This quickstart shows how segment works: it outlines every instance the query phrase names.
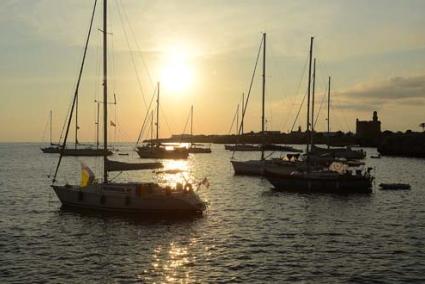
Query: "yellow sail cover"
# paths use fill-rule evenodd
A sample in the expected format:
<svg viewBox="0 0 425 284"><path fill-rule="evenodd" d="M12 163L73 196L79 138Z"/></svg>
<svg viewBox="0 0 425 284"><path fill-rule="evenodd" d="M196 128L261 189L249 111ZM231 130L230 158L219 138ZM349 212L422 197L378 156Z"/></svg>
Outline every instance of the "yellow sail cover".
<svg viewBox="0 0 425 284"><path fill-rule="evenodd" d="M95 176L91 169L85 164L83 163L81 163L81 181L80 186L82 187L86 187L91 184L93 183Z"/></svg>

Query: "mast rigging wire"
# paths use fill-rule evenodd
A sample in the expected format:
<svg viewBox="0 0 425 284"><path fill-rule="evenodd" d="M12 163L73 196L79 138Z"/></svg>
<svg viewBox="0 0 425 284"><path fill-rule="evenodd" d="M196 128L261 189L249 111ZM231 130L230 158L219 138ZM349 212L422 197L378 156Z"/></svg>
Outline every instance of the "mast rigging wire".
<svg viewBox="0 0 425 284"><path fill-rule="evenodd" d="M69 117L66 130L65 135L62 146L60 150L60 156L57 164L52 182L54 183L56 180L57 175L59 168L63 155L67 140L71 122L72 118L72 114L74 110L76 103L78 95L79 87L84 67L85 60L90 37L92 29L95 12L96 8L97 0L94 1L93 9L91 17L90 24L84 48L84 51L81 65L79 73L75 91L70 113L69 112Z"/></svg>

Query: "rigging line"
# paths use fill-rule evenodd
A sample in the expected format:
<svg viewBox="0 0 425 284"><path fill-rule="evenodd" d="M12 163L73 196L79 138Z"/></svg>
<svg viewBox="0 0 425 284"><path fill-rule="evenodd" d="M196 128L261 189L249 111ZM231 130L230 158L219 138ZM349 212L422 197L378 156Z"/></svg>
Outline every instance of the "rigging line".
<svg viewBox="0 0 425 284"><path fill-rule="evenodd" d="M324 94L323 94L319 107L317 115L313 125L314 125L314 129L316 129L316 125L319 118L322 107L326 97L327 97L327 95L326 91L327 91L326 89Z"/></svg>
<svg viewBox="0 0 425 284"><path fill-rule="evenodd" d="M242 114L241 121L242 121L244 120L246 111L251 93L252 88L254 80L257 67L260 56L261 50L262 50L263 42L264 38L262 37L258 51L256 61L254 67L254 68L251 79L250 84L244 106L242 110ZM241 133L242 127L242 122L241 123L239 127L238 133Z"/></svg>
<svg viewBox="0 0 425 284"><path fill-rule="evenodd" d="M81 79L81 77L83 72L86 55L93 24L94 17L96 8L97 0L95 0L91 17L90 24L86 40L82 61L78 78L74 95L73 101L70 112L66 130L65 135L61 149L60 154L60 156L58 162L52 182L54 183L56 179L56 178L66 145L67 140L68 136L73 113L78 95L79 86Z"/></svg>
<svg viewBox="0 0 425 284"><path fill-rule="evenodd" d="M44 144L46 134L50 119L50 115L49 113L48 118L43 129L43 133L41 139L41 140Z"/></svg>
<svg viewBox="0 0 425 284"><path fill-rule="evenodd" d="M308 54L306 57L304 66L300 75L300 81L299 79L298 84L295 94L297 97L300 92L301 86L303 82L304 78L304 77L306 74L309 57ZM286 128L292 114L293 107L292 109L292 107L294 100L293 96L290 102L290 113L283 127L284 128ZM291 130L288 132L291 132L292 131L294 126L292 126ZM294 125L296 122L297 121L294 121ZM297 117L299 115L298 113ZM303 100L305 99L304 97Z"/></svg>
<svg viewBox="0 0 425 284"><path fill-rule="evenodd" d="M163 111L162 107L160 107L160 111L162 115L162 117L163 117L169 131L170 135L172 135L172 131L169 124L166 116L164 111Z"/></svg>
<svg viewBox="0 0 425 284"><path fill-rule="evenodd" d="M146 63L142 55L142 50L139 45L133 28L128 16L126 9L120 0L119 1L120 6L121 4L121 9L123 12L123 14L127 21L128 25L129 28L134 40L136 47L139 52L137 53L139 56L147 73L147 75L150 81L152 89L154 85L154 84L153 80Z"/></svg>
<svg viewBox="0 0 425 284"><path fill-rule="evenodd" d="M308 92L306 90L306 92L303 98L299 108L293 124L289 132L290 133L292 132L297 121L299 116L304 102Z"/></svg>
<svg viewBox="0 0 425 284"><path fill-rule="evenodd" d="M351 129L348 124L346 118L344 109L341 104L340 106L342 107L338 108L342 111L340 112L343 119L342 119L348 131L352 132ZM334 99L333 98L333 103L331 107L331 109L335 110L336 108L335 109L334 104L337 108L338 107L339 101ZM340 118L340 116L337 117ZM342 124L341 126L343 126Z"/></svg>
<svg viewBox="0 0 425 284"><path fill-rule="evenodd" d="M143 101L146 108L148 107L142 85L137 67L135 60L134 53L131 47L126 29L125 28L124 21L121 12L120 6L118 5L117 4L117 9L122 28L126 41L130 54L131 61L135 72L136 73L136 77L139 90L142 96Z"/></svg>
<svg viewBox="0 0 425 284"><path fill-rule="evenodd" d="M229 136L232 131L232 129L234 125L234 123L236 119L239 109L239 104L238 106L233 117L233 119L230 127L228 133ZM237 125L236 127L238 127Z"/></svg>
<svg viewBox="0 0 425 284"><path fill-rule="evenodd" d="M137 139L135 147L136 146L137 146L140 141L140 140L143 136L144 131L147 120L149 116L150 112L154 99L156 96L157 88L155 87L154 91L151 98L143 123L141 128Z"/></svg>
<svg viewBox="0 0 425 284"><path fill-rule="evenodd" d="M72 103L72 99L71 101L71 102L68 106L66 113L66 116L62 126L61 132L58 143L59 145L61 140L62 142L63 135L66 128L66 124L69 118L70 111ZM72 98L72 96L70 97Z"/></svg>
<svg viewBox="0 0 425 284"><path fill-rule="evenodd" d="M186 120L184 128L181 136L180 137L180 143L182 143L183 138L183 134L185 134L186 128L189 122L191 114L191 110L190 110Z"/></svg>

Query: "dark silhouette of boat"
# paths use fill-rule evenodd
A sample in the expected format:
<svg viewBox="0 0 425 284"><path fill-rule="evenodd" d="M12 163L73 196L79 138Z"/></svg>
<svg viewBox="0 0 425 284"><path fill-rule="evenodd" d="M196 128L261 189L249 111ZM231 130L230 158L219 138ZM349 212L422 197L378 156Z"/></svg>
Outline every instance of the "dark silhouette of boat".
<svg viewBox="0 0 425 284"><path fill-rule="evenodd" d="M268 171L266 177L276 190L304 192L321 192L345 194L350 193L372 193L372 185L373 177L368 174L365 174L357 171L355 175L350 172L343 174L337 172L325 170L326 171L315 171L305 172L297 171L287 174L274 175Z"/></svg>
<svg viewBox="0 0 425 284"><path fill-rule="evenodd" d="M41 151L44 153L60 153L60 146L58 145L52 145L50 146L41 148Z"/></svg>
<svg viewBox="0 0 425 284"><path fill-rule="evenodd" d="M364 159L366 156L366 152L360 149L358 150L354 150L350 148L352 147L346 146L348 147L328 148L322 148L318 146L314 145L312 145L310 152L313 155L323 156L324 155L330 156L334 158L356 159Z"/></svg>
<svg viewBox="0 0 425 284"><path fill-rule="evenodd" d="M59 153L60 151L60 144L53 143L52 140L52 117L53 115L52 110L50 110L49 115L49 140L50 142L48 147L42 147L41 150L44 153Z"/></svg>
<svg viewBox="0 0 425 284"><path fill-rule="evenodd" d="M204 153L210 153L213 151L209 148L201 147L192 145L188 148L188 152L193 154Z"/></svg>
<svg viewBox="0 0 425 284"><path fill-rule="evenodd" d="M278 171L268 170L266 167L266 177L276 190L304 192L322 192L346 194L347 193L370 193L372 190L372 184L373 178L370 173L371 167L366 170L356 169L355 171L348 169L348 166L338 162L334 162L327 168L318 169L313 167L312 158L317 156L318 148L314 148L313 140L314 124L314 104L315 80L316 60L314 60L313 71L313 84L311 93L311 78L313 43L314 38L311 36L310 47L307 100L307 114L306 127L309 138L307 143L305 168L292 171L282 168ZM311 113L310 117L310 101L312 101ZM329 85L328 90L330 90L330 76L329 79ZM310 132L310 125L312 128Z"/></svg>
<svg viewBox="0 0 425 284"><path fill-rule="evenodd" d="M249 144L235 144L233 145L226 145L224 146L226 150L233 151L261 151L261 146L257 145Z"/></svg>
<svg viewBox="0 0 425 284"><path fill-rule="evenodd" d="M201 145L195 143L194 144L192 140L191 143L188 149L188 152L194 154L198 154L205 153L207 154L212 152L211 149L212 148L206 148L201 146ZM193 138L193 105L191 106L190 117L190 133L191 141Z"/></svg>
<svg viewBox="0 0 425 284"><path fill-rule="evenodd" d="M188 148L184 147L174 147L169 149L164 145L158 143L156 144L149 144L137 147L136 150L140 158L155 159L187 159L189 154Z"/></svg>
<svg viewBox="0 0 425 284"><path fill-rule="evenodd" d="M380 183L379 186L381 190L410 190L411 188L410 184L396 183Z"/></svg>
<svg viewBox="0 0 425 284"><path fill-rule="evenodd" d="M174 216L181 213L190 215L201 214L206 208L206 203L200 199L192 183L187 182L184 186L180 183L174 188L150 182L116 182L109 179L108 175L109 171L121 171L141 169L150 169L160 167L160 163L141 163L133 164L107 160L108 146L108 125L107 121L108 111L107 40L108 29L107 20L107 0L103 0L103 7L103 130L103 181L96 180L93 172L86 166L82 164L81 183L76 185L67 184L59 185L55 183L65 147L68 135L70 124L75 108L77 98L78 86L74 96L66 128L63 144L51 185L58 198L64 206L81 210L86 209L119 213L130 213L139 214L148 212L157 215L170 214ZM83 68L94 17L96 6L95 0L88 34L84 51L83 59L80 71ZM198 186L209 181L205 178ZM77 81L81 80L81 71Z"/></svg>
<svg viewBox="0 0 425 284"><path fill-rule="evenodd" d="M155 121L156 129L156 140L152 139L147 143L140 146L136 146L136 151L140 158L155 159L187 159L189 155L189 150L185 147L171 146L164 145L159 142L159 120L160 98L160 84L158 81L157 85L156 110L156 123ZM153 127L154 123L153 116L153 112L152 110L151 127L151 136L153 136Z"/></svg>
<svg viewBox="0 0 425 284"><path fill-rule="evenodd" d="M280 151L287 152L302 153L303 151L299 149L297 149L291 146L286 145L272 144L266 144L263 146L265 151Z"/></svg>

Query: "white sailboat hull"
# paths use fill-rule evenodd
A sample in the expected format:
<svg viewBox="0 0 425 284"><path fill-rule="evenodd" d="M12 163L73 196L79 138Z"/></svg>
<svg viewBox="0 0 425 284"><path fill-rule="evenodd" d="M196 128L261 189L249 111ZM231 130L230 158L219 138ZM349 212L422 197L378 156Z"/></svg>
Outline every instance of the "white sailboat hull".
<svg viewBox="0 0 425 284"><path fill-rule="evenodd" d="M173 212L188 213L202 213L206 208L206 206L193 191L181 191L167 190L158 186L157 184L145 183L130 183L128 184L93 184L86 187L74 186L69 185L61 186L53 185L54 190L61 203L66 206L104 211L108 211L128 213L148 212L157 213L169 213Z"/></svg>

